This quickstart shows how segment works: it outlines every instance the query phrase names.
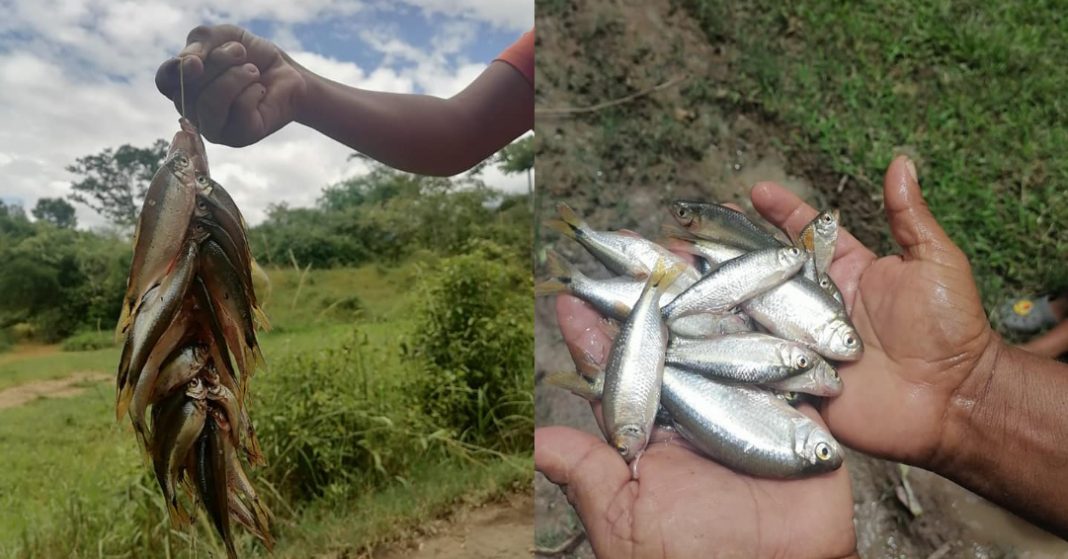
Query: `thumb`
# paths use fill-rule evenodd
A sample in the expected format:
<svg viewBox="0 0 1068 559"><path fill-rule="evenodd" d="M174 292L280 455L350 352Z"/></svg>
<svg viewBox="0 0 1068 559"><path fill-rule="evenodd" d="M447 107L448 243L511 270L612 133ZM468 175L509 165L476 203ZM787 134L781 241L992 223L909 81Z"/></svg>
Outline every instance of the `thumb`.
<svg viewBox="0 0 1068 559"><path fill-rule="evenodd" d="M604 519L609 507L619 493L631 481L631 474L625 462L616 451L598 437L568 427L555 426L536 429L534 459L535 469L543 474L553 483L565 490L568 499L575 507L586 526L590 527L590 522Z"/></svg>
<svg viewBox="0 0 1068 559"><path fill-rule="evenodd" d="M921 193L914 164L907 156L899 156L893 160L888 168L884 181L884 198L888 220L893 236L904 251L906 259L926 260L944 263L948 260L958 258L961 253L954 243L946 234L930 211Z"/></svg>

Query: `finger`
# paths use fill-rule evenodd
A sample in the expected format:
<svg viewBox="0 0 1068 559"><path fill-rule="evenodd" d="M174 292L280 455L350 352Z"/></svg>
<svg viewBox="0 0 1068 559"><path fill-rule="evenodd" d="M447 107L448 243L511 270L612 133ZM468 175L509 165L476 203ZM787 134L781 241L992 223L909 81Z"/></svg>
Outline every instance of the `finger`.
<svg viewBox="0 0 1068 559"><path fill-rule="evenodd" d="M208 140L217 142L221 132L227 124L232 107L239 96L252 85L257 83L260 77L258 69L252 64L243 64L232 67L212 81L200 92L197 99L196 108L199 125L202 133Z"/></svg>
<svg viewBox="0 0 1068 559"><path fill-rule="evenodd" d="M609 508L619 492L631 480L631 473L620 455L603 441L592 435L566 427L555 426L536 429L534 457L535 469L541 472L554 484L565 486L568 498L588 525L590 520L605 518Z"/></svg>
<svg viewBox="0 0 1068 559"><path fill-rule="evenodd" d="M961 254L959 250L937 222L923 198L917 178L914 164L905 156L899 156L889 165L884 182L884 195L886 211L892 234L905 253L906 259L929 260L939 262L959 258Z"/></svg>
<svg viewBox="0 0 1068 559"><path fill-rule="evenodd" d="M604 317L589 305L580 299L569 295L558 295L556 301L557 318L561 333L577 367L581 371L592 365L602 367L606 362L612 343Z"/></svg>
<svg viewBox="0 0 1068 559"><path fill-rule="evenodd" d="M199 26L190 31L187 37L187 44L176 57L166 61L158 68L155 81L159 91L175 101L179 90L179 81L190 80L187 84L196 83L201 79L207 55L217 47L229 42L243 43L250 35L241 28L231 25L221 25L217 26ZM182 77L178 76L178 60L182 60Z"/></svg>
<svg viewBox="0 0 1068 559"><path fill-rule="evenodd" d="M260 83L252 83L235 100L231 106L229 116L221 135L227 139L227 143L234 147L242 147L250 144L265 136L267 132L265 122L259 107L266 94L266 88Z"/></svg>

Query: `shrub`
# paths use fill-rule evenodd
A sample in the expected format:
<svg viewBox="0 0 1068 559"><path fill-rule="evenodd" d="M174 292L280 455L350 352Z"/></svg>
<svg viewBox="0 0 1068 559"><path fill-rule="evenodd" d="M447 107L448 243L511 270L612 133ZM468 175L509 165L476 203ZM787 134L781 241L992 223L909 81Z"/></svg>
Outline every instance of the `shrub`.
<svg viewBox="0 0 1068 559"><path fill-rule="evenodd" d="M414 387L432 421L453 431L463 440L503 450L528 449L531 441L533 400L533 317L531 276L524 263L507 258L508 251L489 241L478 241L467 254L441 260L437 270L422 285L416 310L417 326L405 352L409 360L419 365L422 371Z"/></svg>
<svg viewBox="0 0 1068 559"><path fill-rule="evenodd" d="M68 352L81 351L88 351L112 347L117 345L114 334L109 331L83 331L66 339L62 342L61 349Z"/></svg>

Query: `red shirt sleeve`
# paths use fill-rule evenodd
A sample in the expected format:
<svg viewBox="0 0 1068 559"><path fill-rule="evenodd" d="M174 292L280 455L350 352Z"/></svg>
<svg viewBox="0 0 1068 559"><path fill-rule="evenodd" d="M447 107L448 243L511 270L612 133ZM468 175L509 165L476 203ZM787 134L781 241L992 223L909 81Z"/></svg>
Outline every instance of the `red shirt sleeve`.
<svg viewBox="0 0 1068 559"><path fill-rule="evenodd" d="M533 87L534 83L534 27L531 30L522 35L522 37L502 52L495 60L500 60L516 68Z"/></svg>

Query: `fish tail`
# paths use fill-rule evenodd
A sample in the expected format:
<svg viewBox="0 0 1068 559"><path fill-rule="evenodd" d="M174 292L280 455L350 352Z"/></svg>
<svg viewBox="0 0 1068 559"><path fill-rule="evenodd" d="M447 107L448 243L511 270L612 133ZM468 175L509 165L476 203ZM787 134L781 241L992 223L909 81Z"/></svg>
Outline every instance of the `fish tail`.
<svg viewBox="0 0 1068 559"><path fill-rule="evenodd" d="M544 378L544 382L550 385L567 390L576 395L588 400L593 401L600 400L602 395L601 387L597 381L588 379L576 372L566 371L548 372Z"/></svg>
<svg viewBox="0 0 1068 559"><path fill-rule="evenodd" d="M251 275L259 278L265 287L266 293L265 298L269 299L272 291L272 286L268 275L258 263L255 259L250 257L250 261Z"/></svg>
<svg viewBox="0 0 1068 559"><path fill-rule="evenodd" d="M535 296L541 296L559 293L569 292L573 277L576 273L567 262L562 261L558 254L553 251L549 251L547 255L547 265L551 278L535 285Z"/></svg>
<svg viewBox="0 0 1068 559"><path fill-rule="evenodd" d="M576 214L573 209L564 202L560 202L557 207L561 220L552 220L546 223L549 228L553 229L570 238L574 239L586 230L587 226L583 219Z"/></svg>
<svg viewBox="0 0 1068 559"><path fill-rule="evenodd" d="M268 331L272 328L269 319L264 311L259 306L253 306L252 308L253 318L255 326L264 331Z"/></svg>

